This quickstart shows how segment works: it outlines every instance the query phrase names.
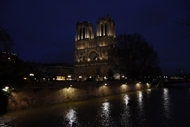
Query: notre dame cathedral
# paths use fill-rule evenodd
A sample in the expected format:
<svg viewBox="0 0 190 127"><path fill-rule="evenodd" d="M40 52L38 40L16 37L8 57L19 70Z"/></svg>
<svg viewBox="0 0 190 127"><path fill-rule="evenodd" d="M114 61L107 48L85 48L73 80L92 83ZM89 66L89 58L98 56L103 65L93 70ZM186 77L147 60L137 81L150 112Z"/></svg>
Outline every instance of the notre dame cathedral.
<svg viewBox="0 0 190 127"><path fill-rule="evenodd" d="M75 45L74 62L74 66L75 80L82 81L88 80L91 79L97 81L102 81L106 79L107 79L108 74L108 70L113 68L113 60L109 54L110 49L114 48L116 44L116 40L115 27L114 21L109 17L111 16L105 16L107 17L99 18L96 25L96 36L94 36L94 29L91 23L86 21L84 22L77 22L76 26L75 35Z"/></svg>

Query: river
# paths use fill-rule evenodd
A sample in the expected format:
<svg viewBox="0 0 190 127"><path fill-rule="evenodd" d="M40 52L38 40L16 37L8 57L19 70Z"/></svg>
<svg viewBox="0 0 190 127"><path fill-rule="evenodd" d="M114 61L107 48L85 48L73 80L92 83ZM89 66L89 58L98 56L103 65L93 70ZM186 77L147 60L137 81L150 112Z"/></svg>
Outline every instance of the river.
<svg viewBox="0 0 190 127"><path fill-rule="evenodd" d="M10 127L190 127L190 88L186 87L178 87L176 88L167 88L149 89L141 91L131 92L123 94L118 95L99 98L92 99L83 101L72 102L68 102L63 104L46 107L42 107L33 109L29 109L20 111L12 112L0 116L0 123L8 122Z"/></svg>

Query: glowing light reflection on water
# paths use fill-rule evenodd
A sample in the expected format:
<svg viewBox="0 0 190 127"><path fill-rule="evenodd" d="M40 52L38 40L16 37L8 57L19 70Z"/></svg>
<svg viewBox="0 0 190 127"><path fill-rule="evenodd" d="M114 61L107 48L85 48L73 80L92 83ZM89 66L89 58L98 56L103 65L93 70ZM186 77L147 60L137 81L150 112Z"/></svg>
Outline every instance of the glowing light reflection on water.
<svg viewBox="0 0 190 127"><path fill-rule="evenodd" d="M168 92L168 88L164 88L163 91L163 99L164 113L166 118L170 118L170 97Z"/></svg>
<svg viewBox="0 0 190 127"><path fill-rule="evenodd" d="M97 115L100 117L100 121L99 119L101 125L105 127L109 127L111 122L110 109L111 106L109 102L105 101L107 102L104 102L100 108L100 109Z"/></svg>
<svg viewBox="0 0 190 127"><path fill-rule="evenodd" d="M143 97L143 93L144 92L140 91L138 93L138 103L137 110L138 114L137 117L137 121L140 123L138 124L142 126L144 123L145 120L144 113L145 115L144 108L143 102L144 104Z"/></svg>
<svg viewBox="0 0 190 127"><path fill-rule="evenodd" d="M127 108L128 102L129 104L129 99L130 99L128 95L125 95L124 97L124 101Z"/></svg>
<svg viewBox="0 0 190 127"><path fill-rule="evenodd" d="M131 121L130 120L131 115L130 114L130 106L128 106L129 102L130 99L128 95L124 95L123 100L124 98L124 110L122 114L121 115L121 125L123 126L127 126L127 127L132 125Z"/></svg>
<svg viewBox="0 0 190 127"><path fill-rule="evenodd" d="M76 111L72 109L70 109L67 113L65 117L64 115L64 117L68 123L69 126L72 127L73 125L73 123L77 123L77 120Z"/></svg>

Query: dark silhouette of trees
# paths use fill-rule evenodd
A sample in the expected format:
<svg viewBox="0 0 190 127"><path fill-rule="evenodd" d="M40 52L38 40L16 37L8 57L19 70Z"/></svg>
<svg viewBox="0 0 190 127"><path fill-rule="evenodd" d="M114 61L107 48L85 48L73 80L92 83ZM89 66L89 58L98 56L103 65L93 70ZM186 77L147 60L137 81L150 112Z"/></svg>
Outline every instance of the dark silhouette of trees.
<svg viewBox="0 0 190 127"><path fill-rule="evenodd" d="M113 78L113 72L111 68L109 68L107 73L108 79L108 80L112 80Z"/></svg>
<svg viewBox="0 0 190 127"><path fill-rule="evenodd" d="M8 62L7 58L10 58L6 55L8 55L7 52L10 51L11 48L13 44L13 41L9 34L1 27L0 28L0 51L1 51L5 51L7 53L3 54L2 53L3 52L0 52L1 53L0 55L0 97L1 103L0 114L6 113L7 112L8 98L2 90L3 87L8 84L14 80L18 80L18 75L14 73L16 71L15 66L15 65L9 62Z"/></svg>
<svg viewBox="0 0 190 127"><path fill-rule="evenodd" d="M1 89L0 91L0 98L1 102L0 115L6 113L7 112L8 100L8 95L7 97Z"/></svg>
<svg viewBox="0 0 190 127"><path fill-rule="evenodd" d="M159 66L158 54L157 53L153 48L154 47L150 46L140 34L134 33L136 34L121 34L117 36L117 51L119 67L120 73L122 73L131 79L141 79L145 76L153 77L158 75L162 73L161 72Z"/></svg>
<svg viewBox="0 0 190 127"><path fill-rule="evenodd" d="M10 50L14 43L13 44L13 40L7 32L1 27L0 28L0 50L3 51L10 51Z"/></svg>
<svg viewBox="0 0 190 127"><path fill-rule="evenodd" d="M1 88L5 86L14 86L15 88L15 85L18 86L23 84L23 78L21 74L22 68L22 64L21 60L19 60L17 55L9 52L11 49L14 43L13 44L13 40L7 32L1 27L0 28L0 61L0 88Z"/></svg>

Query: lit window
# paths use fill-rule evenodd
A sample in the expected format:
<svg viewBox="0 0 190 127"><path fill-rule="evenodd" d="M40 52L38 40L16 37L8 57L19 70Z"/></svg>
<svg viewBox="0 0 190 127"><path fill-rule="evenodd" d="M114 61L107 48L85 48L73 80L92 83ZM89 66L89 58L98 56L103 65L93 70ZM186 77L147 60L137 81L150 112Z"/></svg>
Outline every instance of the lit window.
<svg viewBox="0 0 190 127"><path fill-rule="evenodd" d="M58 76L57 75L56 80L60 81L64 81L65 80L65 76Z"/></svg>

